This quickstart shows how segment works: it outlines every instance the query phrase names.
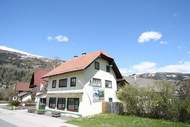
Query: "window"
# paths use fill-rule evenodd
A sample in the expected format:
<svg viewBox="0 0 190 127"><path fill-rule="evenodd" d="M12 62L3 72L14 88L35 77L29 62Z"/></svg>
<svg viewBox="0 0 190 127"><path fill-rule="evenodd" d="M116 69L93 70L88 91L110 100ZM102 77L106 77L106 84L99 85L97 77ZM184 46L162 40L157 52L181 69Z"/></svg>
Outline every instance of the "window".
<svg viewBox="0 0 190 127"><path fill-rule="evenodd" d="M67 110L69 111L73 111L78 112L79 106L79 98L68 98L67 101Z"/></svg>
<svg viewBox="0 0 190 127"><path fill-rule="evenodd" d="M56 98L52 97L50 97L49 100L49 108L55 108L56 106Z"/></svg>
<svg viewBox="0 0 190 127"><path fill-rule="evenodd" d="M92 85L93 86L101 87L101 79L93 78Z"/></svg>
<svg viewBox="0 0 190 127"><path fill-rule="evenodd" d="M113 102L113 99L111 98L109 98L109 102Z"/></svg>
<svg viewBox="0 0 190 127"><path fill-rule="evenodd" d="M106 67L106 72L110 72L110 66L108 64Z"/></svg>
<svg viewBox="0 0 190 127"><path fill-rule="evenodd" d="M100 69L100 65L99 62L95 62L95 69L98 70Z"/></svg>
<svg viewBox="0 0 190 127"><path fill-rule="evenodd" d="M65 109L65 105L66 99L64 98L58 98L57 107L57 109L64 110Z"/></svg>
<svg viewBox="0 0 190 127"><path fill-rule="evenodd" d="M108 88L112 88L112 81L106 80L105 81L105 87Z"/></svg>
<svg viewBox="0 0 190 127"><path fill-rule="evenodd" d="M70 80L70 85L71 87L75 87L76 85L76 77L72 77Z"/></svg>
<svg viewBox="0 0 190 127"><path fill-rule="evenodd" d="M67 87L67 78L63 79L60 79L59 82L59 87Z"/></svg>
<svg viewBox="0 0 190 127"><path fill-rule="evenodd" d="M52 83L52 88L56 88L56 80L53 80Z"/></svg>
<svg viewBox="0 0 190 127"><path fill-rule="evenodd" d="M46 98L40 98L40 104L46 105Z"/></svg>

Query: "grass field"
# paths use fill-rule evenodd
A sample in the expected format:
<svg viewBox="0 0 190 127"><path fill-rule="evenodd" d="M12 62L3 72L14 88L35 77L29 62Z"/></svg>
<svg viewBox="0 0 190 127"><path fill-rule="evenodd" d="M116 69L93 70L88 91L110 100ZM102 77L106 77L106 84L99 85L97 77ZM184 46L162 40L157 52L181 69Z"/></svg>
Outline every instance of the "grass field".
<svg viewBox="0 0 190 127"><path fill-rule="evenodd" d="M177 122L173 122L164 120L158 120L154 119L144 118L133 116L125 116L109 114L102 114L91 117L81 118L80 118L69 121L67 122L75 125L79 125L81 127L190 127L190 124L181 123Z"/></svg>

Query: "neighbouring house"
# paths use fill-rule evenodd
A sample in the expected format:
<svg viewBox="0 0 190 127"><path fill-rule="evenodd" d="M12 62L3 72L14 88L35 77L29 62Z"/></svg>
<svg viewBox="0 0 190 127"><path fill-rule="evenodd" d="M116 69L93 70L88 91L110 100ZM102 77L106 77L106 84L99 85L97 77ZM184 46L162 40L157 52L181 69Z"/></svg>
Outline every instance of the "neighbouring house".
<svg viewBox="0 0 190 127"><path fill-rule="evenodd" d="M125 84L125 81L122 76L113 58L100 51L96 51L88 54L84 53L80 56L76 56L72 59L67 61L54 69L42 77L44 78L48 78L47 97L46 109L53 111L58 111L66 113L78 115L85 116L101 113L102 111L102 102L119 102L119 101L116 95L116 92L120 86Z"/></svg>
<svg viewBox="0 0 190 127"><path fill-rule="evenodd" d="M31 89L29 87L29 83L22 82L18 82L15 86L16 96L13 97L13 100L18 100L22 102L25 102L32 99L31 94Z"/></svg>
<svg viewBox="0 0 190 127"><path fill-rule="evenodd" d="M45 78L42 79L42 76L48 73L51 70L48 68L36 68L33 73L32 76L29 87L32 89L32 92L35 97L36 107L37 108L39 108L39 104L46 104L46 91L47 83L47 79Z"/></svg>

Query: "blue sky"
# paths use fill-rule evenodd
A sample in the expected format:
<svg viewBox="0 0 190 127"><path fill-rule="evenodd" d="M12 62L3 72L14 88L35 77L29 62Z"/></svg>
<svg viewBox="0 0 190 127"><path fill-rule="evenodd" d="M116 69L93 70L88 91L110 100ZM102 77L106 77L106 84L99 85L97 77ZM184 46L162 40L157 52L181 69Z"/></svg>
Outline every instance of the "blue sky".
<svg viewBox="0 0 190 127"><path fill-rule="evenodd" d="M66 60L73 57L75 55L79 55L83 52L89 52L97 50L103 50L115 58L116 62L123 73L135 73L161 71L186 72L190 72L190 45L190 1L188 0L83 0L79 1L73 0L33 0L29 1L23 0L0 0L0 44L12 48L47 57L59 57Z"/></svg>

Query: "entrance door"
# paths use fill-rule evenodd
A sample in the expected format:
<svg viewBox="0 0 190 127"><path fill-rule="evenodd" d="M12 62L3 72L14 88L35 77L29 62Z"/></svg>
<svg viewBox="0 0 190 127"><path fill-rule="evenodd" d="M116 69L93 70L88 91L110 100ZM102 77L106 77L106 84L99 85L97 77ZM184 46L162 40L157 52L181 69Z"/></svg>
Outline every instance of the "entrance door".
<svg viewBox="0 0 190 127"><path fill-rule="evenodd" d="M68 98L67 101L67 110L70 111L78 112L79 108L79 98Z"/></svg>

